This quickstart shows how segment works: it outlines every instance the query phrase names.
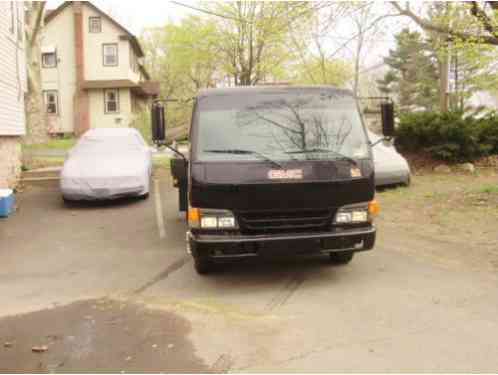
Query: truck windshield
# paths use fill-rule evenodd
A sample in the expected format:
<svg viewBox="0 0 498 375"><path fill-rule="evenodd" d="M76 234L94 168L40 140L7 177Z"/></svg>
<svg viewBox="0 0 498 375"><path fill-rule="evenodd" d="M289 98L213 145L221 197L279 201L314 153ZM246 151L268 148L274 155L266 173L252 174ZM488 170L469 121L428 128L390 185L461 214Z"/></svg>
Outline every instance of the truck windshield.
<svg viewBox="0 0 498 375"><path fill-rule="evenodd" d="M261 154L272 161L303 160L335 160L339 159L352 161L368 157L368 142L355 103L352 97L341 92L309 90L303 92L296 90L265 93L250 93L230 95L215 95L198 98L197 109L198 134L196 144L197 159L201 161L252 160L262 160Z"/></svg>

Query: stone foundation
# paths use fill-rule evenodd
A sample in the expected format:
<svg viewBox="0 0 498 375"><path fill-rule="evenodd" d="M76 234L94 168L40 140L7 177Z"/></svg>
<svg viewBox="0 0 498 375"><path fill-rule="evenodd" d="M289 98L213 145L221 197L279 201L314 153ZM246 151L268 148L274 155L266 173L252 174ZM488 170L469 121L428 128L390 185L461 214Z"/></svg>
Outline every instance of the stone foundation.
<svg viewBox="0 0 498 375"><path fill-rule="evenodd" d="M13 136L0 136L0 188L15 188L20 177L22 160L21 137Z"/></svg>

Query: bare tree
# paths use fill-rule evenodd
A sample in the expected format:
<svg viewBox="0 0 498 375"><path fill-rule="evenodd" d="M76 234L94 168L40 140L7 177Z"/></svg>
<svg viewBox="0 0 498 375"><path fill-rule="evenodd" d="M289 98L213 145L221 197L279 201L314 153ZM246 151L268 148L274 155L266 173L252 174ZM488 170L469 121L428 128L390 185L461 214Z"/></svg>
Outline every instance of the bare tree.
<svg viewBox="0 0 498 375"><path fill-rule="evenodd" d="M289 58L288 50L289 38L288 28L312 15L318 8L325 5L319 3L295 2L268 2L239 1L235 2L221 3L214 2L206 4L207 8L200 10L218 19L218 30L223 39L220 45L221 55L225 65L224 69L230 74L236 86L255 85L273 75L275 68L282 66Z"/></svg>
<svg viewBox="0 0 498 375"><path fill-rule="evenodd" d="M26 9L25 30L25 38L28 88L25 97L25 106L27 133L25 140L26 144L42 143L48 140L47 125L42 96L42 84L40 62L41 51L40 44L40 37L44 22L44 13L46 2L42 1L39 2L33 1L31 2L25 2Z"/></svg>
<svg viewBox="0 0 498 375"><path fill-rule="evenodd" d="M460 30L452 28L451 25L438 23L422 15L418 14L412 10L408 2L403 6L398 2L390 2L396 10L402 15L408 17L425 30L434 32L446 35L450 38L457 38L463 41L475 43L482 43L494 45L498 45L498 25L497 21L498 15L498 6L496 2L492 1L486 1L482 7L478 2L474 1L462 4L462 6L468 7L469 14L474 22L475 28L467 30ZM489 11L485 10L488 6Z"/></svg>

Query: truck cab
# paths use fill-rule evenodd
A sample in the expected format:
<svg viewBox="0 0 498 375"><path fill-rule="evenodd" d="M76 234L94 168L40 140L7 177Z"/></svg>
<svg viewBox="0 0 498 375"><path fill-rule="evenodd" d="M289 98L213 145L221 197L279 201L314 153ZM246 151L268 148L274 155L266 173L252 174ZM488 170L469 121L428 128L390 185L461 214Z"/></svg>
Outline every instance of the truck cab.
<svg viewBox="0 0 498 375"><path fill-rule="evenodd" d="M185 210L188 226L186 237L188 251L193 257L197 272L203 274L213 270L213 264L221 261L254 257L286 257L297 254L326 254L333 263L349 263L355 253L372 249L375 243L376 229L373 220L379 209L375 196L374 167L370 142L353 94L349 91L326 86L269 86L210 89L201 90L195 98L190 133L190 150L184 158L181 154L171 160L171 170L175 184L179 189L179 210ZM384 133L393 133L392 105L382 107Z"/></svg>

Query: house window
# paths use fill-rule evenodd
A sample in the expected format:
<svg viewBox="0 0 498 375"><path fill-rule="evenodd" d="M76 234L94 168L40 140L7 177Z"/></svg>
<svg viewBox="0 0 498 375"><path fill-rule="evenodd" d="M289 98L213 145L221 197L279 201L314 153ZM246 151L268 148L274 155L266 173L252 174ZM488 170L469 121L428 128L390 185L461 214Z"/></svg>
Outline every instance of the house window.
<svg viewBox="0 0 498 375"><path fill-rule="evenodd" d="M57 57L55 52L51 52L47 53L42 53L42 67L45 68L53 68L57 66Z"/></svg>
<svg viewBox="0 0 498 375"><path fill-rule="evenodd" d="M103 44L103 65L106 66L117 66L118 64L118 47L117 43L112 43L114 44Z"/></svg>
<svg viewBox="0 0 498 375"><path fill-rule="evenodd" d="M99 33L103 30L101 28L102 26L101 21L101 17L89 17L89 32L92 33Z"/></svg>
<svg viewBox="0 0 498 375"><path fill-rule="evenodd" d="M110 114L119 112L119 90L117 89L106 89L108 90L104 90L105 108L105 113L110 113Z"/></svg>
<svg viewBox="0 0 498 375"><path fill-rule="evenodd" d="M58 114L58 92L55 90L46 90L48 91L44 91L44 99L45 103L46 113L54 115Z"/></svg>

